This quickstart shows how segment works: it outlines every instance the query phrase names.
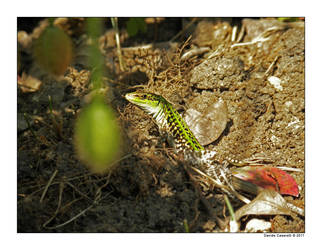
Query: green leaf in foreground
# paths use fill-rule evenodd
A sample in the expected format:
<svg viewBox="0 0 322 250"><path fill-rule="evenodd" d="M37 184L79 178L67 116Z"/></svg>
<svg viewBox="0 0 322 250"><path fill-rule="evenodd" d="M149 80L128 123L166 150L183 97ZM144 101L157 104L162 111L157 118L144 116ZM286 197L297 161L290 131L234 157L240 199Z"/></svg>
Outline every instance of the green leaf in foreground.
<svg viewBox="0 0 322 250"><path fill-rule="evenodd" d="M103 173L109 171L112 163L118 157L120 149L120 131L113 112L112 109L105 104L102 96L96 96L91 104L90 104L82 110L76 122L74 140L76 150L79 157L90 169L93 173Z"/></svg>
<svg viewBox="0 0 322 250"><path fill-rule="evenodd" d="M143 17L132 17L127 21L126 26L127 31L129 35L129 36L133 37L134 36L140 31L143 33L145 33L147 29L147 24L145 22Z"/></svg>
<svg viewBox="0 0 322 250"><path fill-rule="evenodd" d="M48 27L40 36L35 42L33 50L34 57L37 63L45 70L55 75L63 75L67 68L70 64L72 60L73 55L73 51L72 42L69 36L64 33L64 31L59 28L55 27Z"/></svg>

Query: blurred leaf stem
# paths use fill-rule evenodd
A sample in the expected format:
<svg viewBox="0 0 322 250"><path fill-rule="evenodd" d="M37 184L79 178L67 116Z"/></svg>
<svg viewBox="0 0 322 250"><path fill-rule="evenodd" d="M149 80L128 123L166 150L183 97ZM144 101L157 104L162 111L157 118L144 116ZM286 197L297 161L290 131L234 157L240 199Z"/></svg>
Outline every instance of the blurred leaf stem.
<svg viewBox="0 0 322 250"><path fill-rule="evenodd" d="M120 66L120 70L123 71L125 70L125 66L123 61L121 48L119 36L118 22L118 18L116 17L111 17L111 19L112 25L115 31L115 36L117 48L117 53L119 60Z"/></svg>
<svg viewBox="0 0 322 250"><path fill-rule="evenodd" d="M89 36L91 40L91 44L89 48L89 65L92 70L92 74L91 76L94 90L102 88L102 80L104 65L104 59L99 49L98 39L102 32L102 18L98 18L94 17L96 18L88 18L87 21L87 31Z"/></svg>

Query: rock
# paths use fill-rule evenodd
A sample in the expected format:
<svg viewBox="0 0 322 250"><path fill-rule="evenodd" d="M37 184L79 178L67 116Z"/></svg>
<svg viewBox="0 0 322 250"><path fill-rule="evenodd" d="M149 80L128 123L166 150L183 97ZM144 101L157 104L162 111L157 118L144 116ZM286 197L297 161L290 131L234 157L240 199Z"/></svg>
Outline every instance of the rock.
<svg viewBox="0 0 322 250"><path fill-rule="evenodd" d="M191 71L191 77L190 82L198 88L203 89L229 89L237 83L242 81L244 77L243 62L237 57L214 57L206 60Z"/></svg>
<svg viewBox="0 0 322 250"><path fill-rule="evenodd" d="M42 105L48 105L49 107L49 97L50 95L52 99L52 103L54 107L60 105L63 100L65 92L65 88L67 84L65 81L59 81L61 82L53 81L43 85L43 88L35 94L32 98L33 101L38 103Z"/></svg>
<svg viewBox="0 0 322 250"><path fill-rule="evenodd" d="M245 232L250 232L254 233L259 232L267 232L269 231L271 227L271 223L266 221L254 218L255 219L250 220L247 224L245 230Z"/></svg>

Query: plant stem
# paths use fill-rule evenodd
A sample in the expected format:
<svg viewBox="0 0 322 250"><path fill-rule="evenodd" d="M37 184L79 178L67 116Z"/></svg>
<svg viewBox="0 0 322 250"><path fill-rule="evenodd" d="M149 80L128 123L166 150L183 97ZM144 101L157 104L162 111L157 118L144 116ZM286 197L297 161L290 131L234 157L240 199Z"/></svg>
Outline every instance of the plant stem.
<svg viewBox="0 0 322 250"><path fill-rule="evenodd" d="M184 218L183 223L186 234L187 233L191 232L189 230L189 226L186 218L185 220Z"/></svg>
<svg viewBox="0 0 322 250"><path fill-rule="evenodd" d="M236 220L233 208L229 200L227 195L224 195L224 199L229 211L231 218L232 221L236 221Z"/></svg>
<svg viewBox="0 0 322 250"><path fill-rule="evenodd" d="M38 139L38 138L32 128L30 124L29 120L27 116L28 116L27 113L24 113L24 118L27 123L28 127L32 134L36 139L37 141Z"/></svg>
<svg viewBox="0 0 322 250"><path fill-rule="evenodd" d="M115 31L115 36L117 48L117 52L119 60L121 72L125 70L125 68L122 56L120 41L119 36L118 22L118 18L116 17L111 17L111 19L112 25Z"/></svg>

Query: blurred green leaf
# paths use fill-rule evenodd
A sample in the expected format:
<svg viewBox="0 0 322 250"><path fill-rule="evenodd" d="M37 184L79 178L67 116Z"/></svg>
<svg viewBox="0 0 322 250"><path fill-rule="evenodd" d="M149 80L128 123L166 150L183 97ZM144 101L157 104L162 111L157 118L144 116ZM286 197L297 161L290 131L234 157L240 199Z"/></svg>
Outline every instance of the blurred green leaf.
<svg viewBox="0 0 322 250"><path fill-rule="evenodd" d="M120 131L113 112L111 108L105 104L103 96L97 95L91 104L90 104L82 110L76 122L74 140L76 150L79 157L87 166L89 166L91 171L95 173L103 173L108 171L112 162L116 160L120 150Z"/></svg>
<svg viewBox="0 0 322 250"><path fill-rule="evenodd" d="M64 33L64 31L56 27L50 26L45 30L35 42L33 50L34 57L36 62L47 71L55 75L62 75L70 64L72 60L73 54L72 42L69 36Z"/></svg>
<svg viewBox="0 0 322 250"><path fill-rule="evenodd" d="M135 36L140 30L143 34L144 33L147 31L147 26L143 17L132 17L127 21L126 26L126 28L129 35L130 36Z"/></svg>
<svg viewBox="0 0 322 250"><path fill-rule="evenodd" d="M89 51L89 65L91 69L91 81L93 84L94 89L98 89L102 88L102 77L104 73L104 58L101 52L97 46L93 45L92 45L88 47Z"/></svg>
<svg viewBox="0 0 322 250"><path fill-rule="evenodd" d="M301 17L279 17L277 18L279 21L286 22L295 22L303 20Z"/></svg>
<svg viewBox="0 0 322 250"><path fill-rule="evenodd" d="M92 18L87 18L87 32L89 36L90 37L95 40L97 40L102 33L103 27L103 20L105 19L96 17L90 17Z"/></svg>
<svg viewBox="0 0 322 250"><path fill-rule="evenodd" d="M92 42L90 46L88 47L89 51L89 60L88 62L91 69L91 80L93 84L94 89L100 89L102 86L102 82L101 80L104 73L104 58L100 50L99 49L98 43L98 39L102 32L102 28L103 20L102 18L88 18L87 21L87 30L88 34L91 39Z"/></svg>

